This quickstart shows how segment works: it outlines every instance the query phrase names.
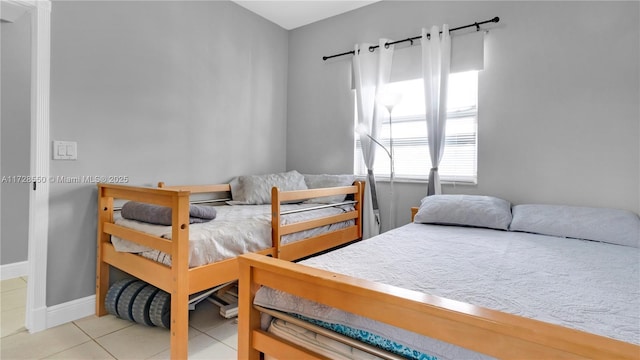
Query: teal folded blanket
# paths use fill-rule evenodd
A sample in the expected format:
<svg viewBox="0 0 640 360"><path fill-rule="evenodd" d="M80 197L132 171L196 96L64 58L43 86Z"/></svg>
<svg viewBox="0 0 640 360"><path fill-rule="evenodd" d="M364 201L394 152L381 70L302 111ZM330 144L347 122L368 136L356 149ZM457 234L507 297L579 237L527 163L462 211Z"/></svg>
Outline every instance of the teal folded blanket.
<svg viewBox="0 0 640 360"><path fill-rule="evenodd" d="M172 225L172 209L168 207L131 201L129 201L122 206L121 213L123 218L161 225ZM189 215L190 215L189 223L200 223L210 221L215 219L217 213L215 208L213 206L197 205L190 205Z"/></svg>

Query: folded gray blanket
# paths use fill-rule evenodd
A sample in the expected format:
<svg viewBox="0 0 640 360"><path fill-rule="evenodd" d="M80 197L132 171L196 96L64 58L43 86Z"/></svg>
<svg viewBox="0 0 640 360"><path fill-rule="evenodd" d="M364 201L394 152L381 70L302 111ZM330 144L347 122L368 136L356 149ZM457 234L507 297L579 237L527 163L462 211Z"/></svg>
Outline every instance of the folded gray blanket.
<svg viewBox="0 0 640 360"><path fill-rule="evenodd" d="M172 225L172 209L167 207L131 201L129 201L122 206L121 214L123 218L161 225ZM189 223L200 223L210 221L215 219L217 213L215 208L212 206L194 205L190 205L190 216Z"/></svg>

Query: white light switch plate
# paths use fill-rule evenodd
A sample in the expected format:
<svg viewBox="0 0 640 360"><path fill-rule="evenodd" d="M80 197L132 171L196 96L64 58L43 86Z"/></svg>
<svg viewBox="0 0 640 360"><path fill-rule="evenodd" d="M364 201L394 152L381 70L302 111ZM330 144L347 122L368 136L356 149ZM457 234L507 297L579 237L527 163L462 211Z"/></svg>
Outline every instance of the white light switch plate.
<svg viewBox="0 0 640 360"><path fill-rule="evenodd" d="M52 151L54 160L77 160L77 142L73 141L53 141L53 147Z"/></svg>

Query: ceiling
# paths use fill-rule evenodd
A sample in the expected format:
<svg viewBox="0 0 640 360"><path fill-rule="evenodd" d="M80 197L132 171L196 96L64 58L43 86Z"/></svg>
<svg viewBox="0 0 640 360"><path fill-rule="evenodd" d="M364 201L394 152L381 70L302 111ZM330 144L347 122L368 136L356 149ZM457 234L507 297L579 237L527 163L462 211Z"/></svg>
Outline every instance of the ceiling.
<svg viewBox="0 0 640 360"><path fill-rule="evenodd" d="M28 9L28 7L19 4L9 3L3 0L0 4L0 21L5 22L14 22L24 14L25 14Z"/></svg>
<svg viewBox="0 0 640 360"><path fill-rule="evenodd" d="M277 24L285 29L289 30L359 8L371 4L380 0L291 0L232 0L237 4Z"/></svg>

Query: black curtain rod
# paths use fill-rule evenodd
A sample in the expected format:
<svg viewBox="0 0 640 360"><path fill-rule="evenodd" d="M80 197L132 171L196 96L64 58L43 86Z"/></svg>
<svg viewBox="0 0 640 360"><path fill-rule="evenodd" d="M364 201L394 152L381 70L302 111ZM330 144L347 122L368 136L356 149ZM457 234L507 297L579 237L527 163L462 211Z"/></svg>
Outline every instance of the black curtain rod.
<svg viewBox="0 0 640 360"><path fill-rule="evenodd" d="M450 32L467 28L472 27L476 27L476 31L480 31L480 25L488 23L496 23L500 21L499 17L495 17L492 19L488 20L454 28L448 30ZM384 44L385 48L388 48L388 46L404 42L411 42L412 46L414 40L421 39L422 35L400 40L389 42ZM355 50L329 56L323 56L323 60L327 60L331 58L347 55L355 55ZM369 51L372 52L380 45L369 46ZM430 34L427 34L427 37L430 37ZM442 31L439 32L441 35Z"/></svg>

